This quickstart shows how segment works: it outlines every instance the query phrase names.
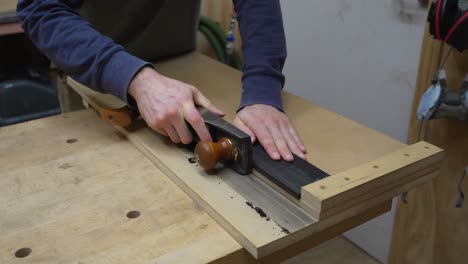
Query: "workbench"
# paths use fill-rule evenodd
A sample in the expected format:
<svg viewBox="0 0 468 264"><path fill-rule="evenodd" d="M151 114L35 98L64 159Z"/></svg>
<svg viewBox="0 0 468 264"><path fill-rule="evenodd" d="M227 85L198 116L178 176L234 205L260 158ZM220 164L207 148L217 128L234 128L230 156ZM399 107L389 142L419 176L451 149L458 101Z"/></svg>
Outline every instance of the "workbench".
<svg viewBox="0 0 468 264"><path fill-rule="evenodd" d="M327 220L311 234L290 243L268 256L256 260L231 236L234 232L221 227L222 219L214 218L203 210L173 182L165 166L159 166L113 127L104 123L92 110L83 110L0 129L0 197L2 201L0 212L0 263L242 263L278 263L295 256L348 230L388 211L391 206L391 199L364 201L365 208L355 208L353 212L331 222ZM404 144L286 92L284 104L309 151L309 161L332 174L352 168L402 148ZM232 120L240 94L240 72L195 53L158 63L156 67L163 74L195 85L227 113L226 120ZM340 243L347 248L330 253L335 258L350 251L350 243ZM356 263L372 263L371 259L352 249L358 259ZM199 177L199 170L193 166L193 178ZM309 253L320 264L320 254ZM223 90L223 83L230 83L229 89ZM342 257L350 264L353 258ZM168 142L166 148L177 148ZM249 210L247 218L255 217Z"/></svg>
<svg viewBox="0 0 468 264"><path fill-rule="evenodd" d="M216 262L239 263L252 261L251 257L241 246L158 169L112 127L103 123L92 110L84 110L7 127L0 128L0 195L2 202L0 212L0 263L111 263L172 263ZM320 251L308 253L320 263L328 263L328 259L351 259L359 263L377 263L341 237L323 245ZM21 259L15 257L16 250L29 247L32 251L30 256ZM142 214L137 218L131 219L126 216L130 211L138 211ZM322 254L334 248L333 255L327 256Z"/></svg>

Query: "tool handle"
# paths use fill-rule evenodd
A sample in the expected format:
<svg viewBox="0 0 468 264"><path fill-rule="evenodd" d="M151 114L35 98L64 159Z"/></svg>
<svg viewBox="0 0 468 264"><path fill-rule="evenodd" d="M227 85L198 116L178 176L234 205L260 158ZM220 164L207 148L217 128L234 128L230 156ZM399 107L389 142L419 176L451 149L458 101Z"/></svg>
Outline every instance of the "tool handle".
<svg viewBox="0 0 468 264"><path fill-rule="evenodd" d="M138 113L125 106L125 107L114 109L105 108L91 101L88 101L89 106L96 111L105 122L109 124L118 126L125 127L129 126L138 115Z"/></svg>
<svg viewBox="0 0 468 264"><path fill-rule="evenodd" d="M201 167L208 171L212 170L220 160L229 161L233 160L235 156L234 153L234 147L231 141L227 138L221 138L218 142L208 141L202 141L198 142L195 148L195 156L198 163Z"/></svg>
<svg viewBox="0 0 468 264"><path fill-rule="evenodd" d="M136 117L136 116L132 110L127 107L121 107L123 108L115 109L102 109L99 113L102 119L106 122L110 124L119 126L124 127L126 127L130 125Z"/></svg>

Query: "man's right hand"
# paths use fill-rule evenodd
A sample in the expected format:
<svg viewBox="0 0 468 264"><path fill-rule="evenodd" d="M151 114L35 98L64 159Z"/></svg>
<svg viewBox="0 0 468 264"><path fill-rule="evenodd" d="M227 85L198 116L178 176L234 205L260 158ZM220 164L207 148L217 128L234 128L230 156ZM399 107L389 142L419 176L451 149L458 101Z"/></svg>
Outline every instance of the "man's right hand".
<svg viewBox="0 0 468 264"><path fill-rule="evenodd" d="M195 105L199 105L220 116L224 116L224 113L213 105L197 88L179 81L163 76L150 67L145 67L138 72L129 85L128 92L137 102L139 111L143 119L146 121L147 125L162 135L169 136L174 143L181 143L187 144L193 141L193 136L187 126L185 120L192 126L202 141L211 140L210 133L206 127L203 119Z"/></svg>

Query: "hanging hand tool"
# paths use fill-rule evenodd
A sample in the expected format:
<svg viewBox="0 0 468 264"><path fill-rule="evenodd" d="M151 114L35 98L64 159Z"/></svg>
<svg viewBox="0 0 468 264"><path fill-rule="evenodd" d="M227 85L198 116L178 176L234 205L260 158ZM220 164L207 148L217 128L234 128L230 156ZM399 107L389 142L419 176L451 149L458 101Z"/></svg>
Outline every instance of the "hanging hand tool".
<svg viewBox="0 0 468 264"><path fill-rule="evenodd" d="M419 121L441 118L455 118L464 121L468 121L468 74L463 84L458 91L447 89L446 80L446 75L443 69L445 62L449 56L452 49L450 49L445 59L439 66L439 70L435 73L430 86L423 96L417 110L417 117ZM468 29L468 1L454 0L438 0L432 2L427 19L430 33L433 38L451 46L461 52L465 50L468 46L468 38L465 36Z"/></svg>
<svg viewBox="0 0 468 264"><path fill-rule="evenodd" d="M458 90L452 90L447 88L446 77L445 71L441 68L434 76L431 82L431 85L422 97L417 110L417 117L420 121L433 119L448 118L454 118L463 121L468 121L468 74L465 78L464 82Z"/></svg>

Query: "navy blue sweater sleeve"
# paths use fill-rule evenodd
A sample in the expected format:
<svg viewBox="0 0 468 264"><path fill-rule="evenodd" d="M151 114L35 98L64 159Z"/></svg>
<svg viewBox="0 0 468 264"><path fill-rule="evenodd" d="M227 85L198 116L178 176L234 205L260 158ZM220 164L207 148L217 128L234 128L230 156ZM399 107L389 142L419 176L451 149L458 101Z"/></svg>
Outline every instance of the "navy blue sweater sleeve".
<svg viewBox="0 0 468 264"><path fill-rule="evenodd" d="M127 93L128 87L135 74L144 66L150 66L150 64L126 52L122 46L118 45L92 28L75 10L83 0L18 0L17 12L25 32L37 47L56 64L78 81L98 91L112 94L127 102Z"/></svg>
<svg viewBox="0 0 468 264"><path fill-rule="evenodd" d="M280 0L233 0L237 14L242 40L242 48L244 60L242 81L243 85L243 91L240 105L240 109L245 106L253 104L268 104L282 110L281 91L285 82L285 78L282 71L287 55L285 35L280 4Z"/></svg>

